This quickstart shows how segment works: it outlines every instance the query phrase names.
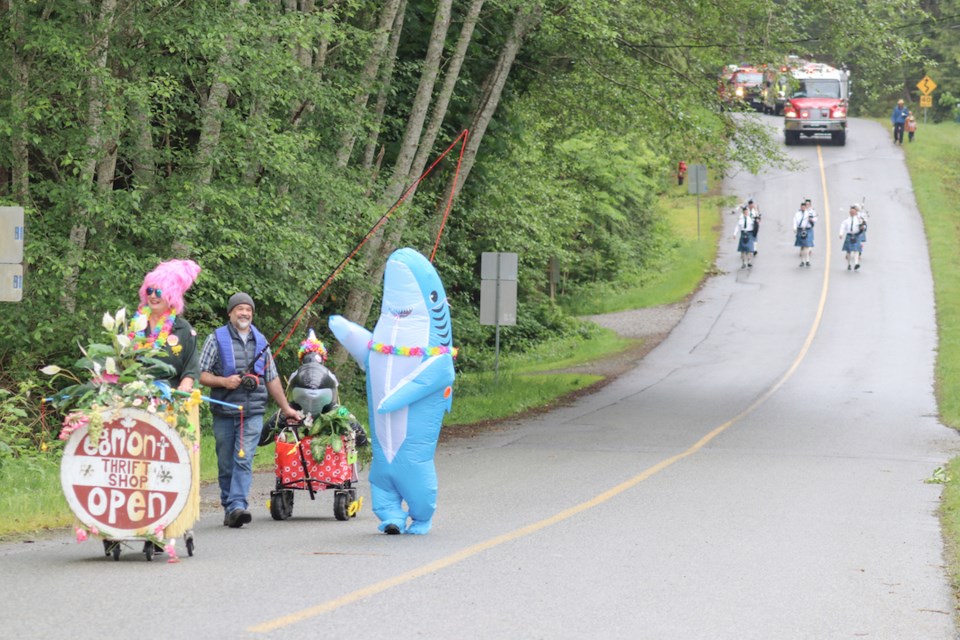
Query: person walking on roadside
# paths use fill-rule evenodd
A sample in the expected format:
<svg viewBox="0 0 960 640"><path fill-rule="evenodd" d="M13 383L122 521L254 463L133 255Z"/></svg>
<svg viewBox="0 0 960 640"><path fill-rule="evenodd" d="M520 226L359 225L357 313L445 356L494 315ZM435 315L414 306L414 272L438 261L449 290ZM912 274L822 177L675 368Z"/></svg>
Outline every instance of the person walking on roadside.
<svg viewBox="0 0 960 640"><path fill-rule="evenodd" d="M862 251L863 236L866 231L866 221L860 216L859 207L856 203L850 206L848 218L844 220L841 224L839 232L839 237L844 240L842 249L845 253L847 262L847 270L859 270Z"/></svg>
<svg viewBox="0 0 960 640"><path fill-rule="evenodd" d="M908 112L908 116L905 125L905 129L908 135L908 142L912 143L913 141L917 126L916 119L912 113L913 112Z"/></svg>
<svg viewBox="0 0 960 640"><path fill-rule="evenodd" d="M221 503L225 510L224 526L239 528L252 521L248 500L253 475L252 460L260 438L268 397L276 402L283 416L299 420L303 417L287 401L266 337L252 324L255 306L249 294L239 292L230 297L227 305L228 323L217 329L205 340L200 357L200 383L211 389L211 398L229 405L211 403L218 466Z"/></svg>
<svg viewBox="0 0 960 640"><path fill-rule="evenodd" d="M795 241L794 246L799 248L800 258L800 267L810 267L810 258L814 244L814 225L816 221L816 214L808 204L809 200L801 203L800 207L794 215L793 224L793 228L795 235Z"/></svg>
<svg viewBox="0 0 960 640"><path fill-rule="evenodd" d="M899 99L892 112L891 119L894 129L894 143L903 145L903 136L905 124L909 115L909 110L905 107L903 99Z"/></svg>
<svg viewBox="0 0 960 640"><path fill-rule="evenodd" d="M738 249L741 259L741 269L752 267L752 261L755 251L755 238L753 234L753 221L750 216L747 207L743 206L732 238L738 239Z"/></svg>

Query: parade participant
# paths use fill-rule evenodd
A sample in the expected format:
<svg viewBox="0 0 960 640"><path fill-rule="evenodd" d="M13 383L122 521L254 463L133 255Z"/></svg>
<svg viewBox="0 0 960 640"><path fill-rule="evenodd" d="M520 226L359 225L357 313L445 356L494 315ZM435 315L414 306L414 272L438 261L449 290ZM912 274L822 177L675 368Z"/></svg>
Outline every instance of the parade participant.
<svg viewBox="0 0 960 640"><path fill-rule="evenodd" d="M747 205L748 213L753 223L752 233L754 240L754 248L753 255L756 256L757 254L758 236L761 217L760 211L758 206L753 199L749 199Z"/></svg>
<svg viewBox="0 0 960 640"><path fill-rule="evenodd" d="M904 105L904 99L899 99L891 115L891 119L894 129L894 142L902 145L903 139L903 135L905 124L909 114L909 110Z"/></svg>
<svg viewBox="0 0 960 640"><path fill-rule="evenodd" d="M192 260L171 260L162 263L145 276L139 291L141 305L131 321L128 336L138 349L151 347L160 350L158 359L173 367L173 376L165 381L173 388L184 393L190 393L200 376L199 358L196 332L183 317L185 291L191 287L202 269ZM199 486L200 482L199 446L201 441L198 406L188 408L187 420L193 428L193 437L184 436L191 463L192 489L181 512L165 529L166 538L180 538L200 516ZM112 543L104 540L105 550Z"/></svg>
<svg viewBox="0 0 960 640"><path fill-rule="evenodd" d="M862 251L862 239L866 229L866 223L859 213L859 209L858 205L852 204L849 210L849 217L842 222L840 228L839 237L844 240L842 250L846 253L847 267L848 270L860 270L860 258Z"/></svg>
<svg viewBox="0 0 960 640"><path fill-rule="evenodd" d="M738 240L738 249L741 259L741 269L745 268L752 267L752 259L755 249L755 239L752 232L753 228L753 221L750 217L747 207L743 206L741 209L741 214L738 219L737 226L732 237Z"/></svg>
<svg viewBox="0 0 960 640"><path fill-rule="evenodd" d="M678 186L682 186L684 182L685 176L687 172L687 164L682 159L678 164L677 176L678 182Z"/></svg>
<svg viewBox="0 0 960 640"><path fill-rule="evenodd" d="M184 308L184 293L192 285L200 271L200 267L192 260L171 260L162 263L145 276L139 291L141 304L131 322L131 331L129 336L138 348L154 347L163 353L157 358L172 366L175 374L168 381L171 386L181 391L190 392L200 375L196 333L190 324L182 316Z"/></svg>
<svg viewBox="0 0 960 640"><path fill-rule="evenodd" d="M255 307L253 299L247 293L239 292L230 297L227 306L229 321L205 340L200 357L200 382L211 389L211 397L215 400L239 406L243 409L215 403L211 404L218 465L221 503L225 510L224 525L237 529L252 521L248 500L252 477L252 461L261 433L268 396L274 400L285 417L299 420L303 417L287 402L266 337L252 324Z"/></svg>
<svg viewBox="0 0 960 640"><path fill-rule="evenodd" d="M811 216L811 210L807 204L809 200L801 203L800 207L794 216L793 223L793 228L795 235L795 241L794 246L799 247L800 255L800 267L810 267L810 257L814 243L814 225L816 221L815 213Z"/></svg>
<svg viewBox="0 0 960 640"><path fill-rule="evenodd" d="M437 503L438 484L434 456L444 414L451 410L455 375L454 360L458 351L453 345L449 306L441 280L429 260L411 248L402 248L393 252L385 264L381 314L372 332L340 316L329 318L330 330L365 372L367 380L368 408L371 426L372 456L369 478L374 513L380 518L379 530L387 534L425 534L430 531Z"/></svg>

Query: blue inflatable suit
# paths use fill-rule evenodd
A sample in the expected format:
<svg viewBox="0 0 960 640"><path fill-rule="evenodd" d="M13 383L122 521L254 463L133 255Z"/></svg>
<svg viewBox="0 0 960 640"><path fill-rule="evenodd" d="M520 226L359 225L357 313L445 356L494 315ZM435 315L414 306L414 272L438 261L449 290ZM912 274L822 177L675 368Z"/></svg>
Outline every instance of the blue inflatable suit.
<svg viewBox="0 0 960 640"><path fill-rule="evenodd" d="M331 316L329 329L365 371L370 420L372 424L373 457L369 475L373 511L380 520L379 530L392 534L400 533L425 534L430 530L436 506L437 484L434 456L443 417L452 407L452 385L455 377L452 329L447 297L436 270L424 256L409 247L391 253L385 268L381 312L373 333L341 316ZM404 500L410 512L402 509Z"/></svg>

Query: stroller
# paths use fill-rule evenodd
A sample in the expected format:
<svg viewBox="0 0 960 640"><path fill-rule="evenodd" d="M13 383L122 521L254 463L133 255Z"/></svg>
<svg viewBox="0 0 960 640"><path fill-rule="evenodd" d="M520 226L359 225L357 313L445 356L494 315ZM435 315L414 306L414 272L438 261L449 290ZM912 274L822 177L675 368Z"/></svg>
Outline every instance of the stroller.
<svg viewBox="0 0 960 640"><path fill-rule="evenodd" d="M300 366L288 382L287 395L291 405L305 415L304 420L293 422L276 413L265 421L260 445L275 442L275 464L276 484L268 503L271 516L276 520L285 520L293 516L294 490L306 490L314 501L318 492L330 489L334 491L333 513L336 519L344 521L356 516L362 506L362 498L357 494L358 472L358 449L369 448L370 444L363 427L347 408L339 405L338 380L325 366L326 351L312 329L299 350Z"/></svg>

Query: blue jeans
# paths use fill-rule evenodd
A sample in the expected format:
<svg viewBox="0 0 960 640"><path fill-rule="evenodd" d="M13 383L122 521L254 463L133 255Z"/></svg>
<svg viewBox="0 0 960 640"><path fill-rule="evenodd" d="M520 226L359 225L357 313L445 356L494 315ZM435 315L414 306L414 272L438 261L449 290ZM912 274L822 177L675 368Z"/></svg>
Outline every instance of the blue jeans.
<svg viewBox="0 0 960 640"><path fill-rule="evenodd" d="M248 497L252 481L252 467L253 459L259 440L263 424L263 414L254 416L244 416L242 438L241 443L240 421L239 417L213 415L213 426L215 437L222 505L228 513L237 509L249 509ZM245 454L242 458L238 456L241 446Z"/></svg>

